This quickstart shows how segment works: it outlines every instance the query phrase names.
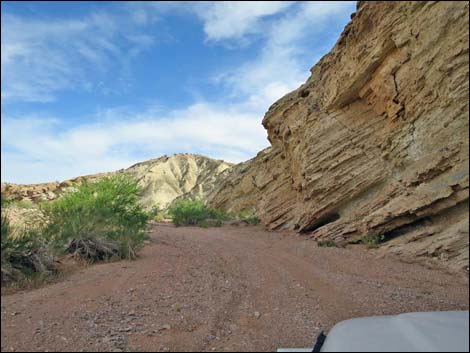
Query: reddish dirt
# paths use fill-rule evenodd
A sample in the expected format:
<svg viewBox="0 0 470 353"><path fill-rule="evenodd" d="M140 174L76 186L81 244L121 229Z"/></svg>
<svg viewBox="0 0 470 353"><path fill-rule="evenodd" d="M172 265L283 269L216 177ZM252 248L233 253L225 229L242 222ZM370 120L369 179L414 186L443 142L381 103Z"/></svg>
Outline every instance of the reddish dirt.
<svg viewBox="0 0 470 353"><path fill-rule="evenodd" d="M310 347L319 332L330 328L339 321L355 317L419 311L469 309L469 284L467 275L453 275L416 264L406 264L392 258L378 259L376 252L358 247L344 249L319 247L312 241L290 234L267 232L258 227L178 228L167 225L156 225L151 231L151 244L144 247L140 260L96 265L80 270L61 282L35 290L2 296L1 311L1 351L272 351L279 347Z"/></svg>

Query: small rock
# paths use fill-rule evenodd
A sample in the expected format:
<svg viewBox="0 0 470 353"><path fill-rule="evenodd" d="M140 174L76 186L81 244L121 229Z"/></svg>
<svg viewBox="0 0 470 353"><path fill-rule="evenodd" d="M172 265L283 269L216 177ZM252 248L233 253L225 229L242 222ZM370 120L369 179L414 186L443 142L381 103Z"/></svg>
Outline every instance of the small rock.
<svg viewBox="0 0 470 353"><path fill-rule="evenodd" d="M170 330L171 328L172 327L168 324L166 324L162 326L159 328L160 331L165 330Z"/></svg>
<svg viewBox="0 0 470 353"><path fill-rule="evenodd" d="M257 320L258 319L261 317L261 313L256 311L254 314L254 316Z"/></svg>
<svg viewBox="0 0 470 353"><path fill-rule="evenodd" d="M209 335L208 337L207 335L207 341L211 342L212 341L216 339L217 337L213 335Z"/></svg>

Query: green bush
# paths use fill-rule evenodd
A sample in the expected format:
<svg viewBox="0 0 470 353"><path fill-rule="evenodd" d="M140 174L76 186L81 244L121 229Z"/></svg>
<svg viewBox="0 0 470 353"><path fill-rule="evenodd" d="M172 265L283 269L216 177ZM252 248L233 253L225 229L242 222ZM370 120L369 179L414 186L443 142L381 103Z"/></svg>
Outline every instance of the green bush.
<svg viewBox="0 0 470 353"><path fill-rule="evenodd" d="M183 200L178 200L169 208L168 213L176 226L191 225L197 225L206 228L211 225L216 226L220 226L223 220L229 219L229 216L223 211L208 207L201 200L181 199Z"/></svg>
<svg viewBox="0 0 470 353"><path fill-rule="evenodd" d="M177 201L169 208L168 212L176 226L187 225L197 225L197 223L208 218L207 209L203 202L199 200L182 199Z"/></svg>
<svg viewBox="0 0 470 353"><path fill-rule="evenodd" d="M147 227L148 215L138 203L138 196L140 192L137 181L124 174L120 174L93 181L86 181L77 187L76 191L65 194L62 198L41 205L41 209L48 222L44 230L45 237L58 250L73 254L92 262L117 257L131 259L136 258L136 249L142 244L146 237L145 231Z"/></svg>
<svg viewBox="0 0 470 353"><path fill-rule="evenodd" d="M211 227L222 227L223 221L234 220L244 221L252 225L256 225L260 223L259 219L253 212L247 211L236 213L228 213L222 210L209 207L200 200L184 199L175 201L168 211L169 216L172 218L173 222L176 226L189 225L196 225L204 228Z"/></svg>

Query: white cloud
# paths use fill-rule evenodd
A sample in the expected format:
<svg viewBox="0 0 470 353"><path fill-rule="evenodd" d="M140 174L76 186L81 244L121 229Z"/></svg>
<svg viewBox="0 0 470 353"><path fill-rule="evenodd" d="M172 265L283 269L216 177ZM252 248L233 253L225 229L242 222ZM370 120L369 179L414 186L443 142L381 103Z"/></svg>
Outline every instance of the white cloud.
<svg viewBox="0 0 470 353"><path fill-rule="evenodd" d="M195 11L204 22L204 30L209 40L217 41L231 39L240 39L249 34L256 33L262 31L261 21L266 17L283 11L294 2L284 1L222 1L218 2L203 3L195 7Z"/></svg>
<svg viewBox="0 0 470 353"><path fill-rule="evenodd" d="M244 3L235 7L230 3L209 3L197 4L183 3L160 3L128 4L130 20L141 25L155 20L161 11L184 10L202 20L207 41L214 45L237 41L243 44L252 34L257 33L261 46L256 57L231 70L216 73L215 83L225 94L224 100L207 102L202 94L195 103L177 110L165 112L160 109L118 108L99 111L91 123L73 127L68 126L60 119L35 116L2 116L2 180L16 182L42 182L57 179L61 180L79 175L120 169L148 158L180 152L199 153L233 162L246 160L268 145L265 131L261 125L262 116L270 104L305 81L309 68L324 53L309 45L309 37L331 36L328 30L329 20L338 16L346 18L353 9L353 3L332 2L268 3ZM45 22L25 22L13 17L14 39L2 36L2 74L8 66L6 82L2 76L2 97L36 101L47 101L55 98L55 93L70 86L87 87L90 83L80 81L82 66L75 67L73 55L93 66L95 71L123 53L123 48L115 43L115 35L124 38L128 46L126 62L141 50L153 44L153 38L142 32L121 33L112 17L104 15L94 15L80 21L53 22L49 28ZM100 77L94 86L102 85ZM67 47L72 40L74 45Z"/></svg>
<svg viewBox="0 0 470 353"><path fill-rule="evenodd" d="M108 68L124 65L130 56L134 56L144 49L153 45L153 38L147 35L135 34L133 30L123 18L104 13L94 13L84 18L71 20L27 19L9 14L2 14L1 34L2 100L9 100L33 102L49 102L55 100L57 93L64 90L88 89L97 85L93 81L94 76L97 80L99 75L107 72Z"/></svg>
<svg viewBox="0 0 470 353"><path fill-rule="evenodd" d="M295 3L295 1L133 1L126 4L131 17L137 23L142 24L150 21L154 22L169 14L186 14L195 15L202 21L205 34L208 41L221 43L227 41L236 41L245 42L249 35L263 32L266 20L275 15L284 11Z"/></svg>
<svg viewBox="0 0 470 353"><path fill-rule="evenodd" d="M265 43L256 59L248 62L238 68L233 69L219 75L216 80L227 85L232 89L233 95L246 97L246 103L252 107L259 107L264 111L276 100L301 85L309 75L308 68L321 58L323 51L317 51L313 48L306 46L305 41L311 36L329 36L327 22L339 14L346 18L351 12L355 2L316 2L303 2L290 11L266 25L264 29Z"/></svg>
<svg viewBox="0 0 470 353"><path fill-rule="evenodd" d="M186 152L199 153L234 162L239 162L250 158L260 150L267 146L266 133L262 127L258 115L248 112L239 106L221 107L205 103L198 103L181 110L172 111L166 114L154 109L141 112L132 112L125 109L112 111L113 120L104 119L100 122L63 130L60 120L51 118L29 117L14 118L6 117L2 119L2 180L27 183L48 181L52 178L61 180L84 174L115 170L126 167L143 159L178 152ZM102 112L100 116L108 116L107 112ZM24 173L29 168L30 172Z"/></svg>

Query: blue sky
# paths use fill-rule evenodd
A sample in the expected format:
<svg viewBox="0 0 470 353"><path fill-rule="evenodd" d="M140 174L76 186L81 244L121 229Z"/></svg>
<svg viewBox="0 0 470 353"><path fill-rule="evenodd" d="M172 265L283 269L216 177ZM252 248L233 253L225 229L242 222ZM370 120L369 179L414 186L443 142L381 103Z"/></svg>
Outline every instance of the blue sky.
<svg viewBox="0 0 470 353"><path fill-rule="evenodd" d="M269 145L261 121L265 112L273 102L308 79L310 68L332 48L355 8L355 2L41 2L10 2L1 4L1 128L1 182L32 183L67 179L75 176L124 168L136 162L166 154L186 152L197 153L233 162L247 160Z"/></svg>

